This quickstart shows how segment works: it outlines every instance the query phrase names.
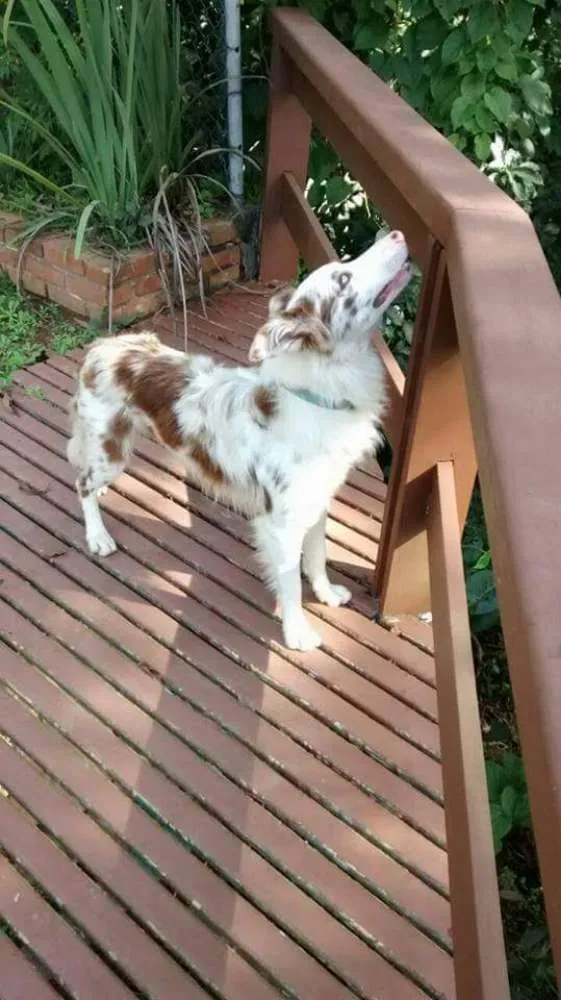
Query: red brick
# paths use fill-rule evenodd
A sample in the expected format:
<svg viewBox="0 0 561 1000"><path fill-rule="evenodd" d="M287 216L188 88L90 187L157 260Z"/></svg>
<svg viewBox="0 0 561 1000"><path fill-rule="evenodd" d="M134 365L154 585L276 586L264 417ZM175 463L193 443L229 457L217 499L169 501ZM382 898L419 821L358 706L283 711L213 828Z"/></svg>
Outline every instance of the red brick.
<svg viewBox="0 0 561 1000"><path fill-rule="evenodd" d="M46 282L24 270L21 281L22 286L29 292L42 298L46 297Z"/></svg>
<svg viewBox="0 0 561 1000"><path fill-rule="evenodd" d="M138 278L157 270L156 255L152 250L146 248L128 253L121 265L116 268L116 279L120 282L134 277Z"/></svg>
<svg viewBox="0 0 561 1000"><path fill-rule="evenodd" d="M57 303L63 307L78 315L86 317L88 315L87 304L82 297L72 294L65 289L53 284L48 283L47 288L48 298Z"/></svg>
<svg viewBox="0 0 561 1000"><path fill-rule="evenodd" d="M221 270L225 270L237 264L239 268L240 254L240 247L231 243L221 250L205 256L202 263L204 273L209 274Z"/></svg>
<svg viewBox="0 0 561 1000"><path fill-rule="evenodd" d="M0 243L0 267L5 267L8 265L17 266L20 251L18 249L10 247Z"/></svg>
<svg viewBox="0 0 561 1000"><path fill-rule="evenodd" d="M85 301L84 303L87 319L99 321L103 318L106 320L108 312L107 304L103 305L96 303L92 303Z"/></svg>
<svg viewBox="0 0 561 1000"><path fill-rule="evenodd" d="M218 247L225 243L232 241L237 241L238 237L234 223L230 220L217 218L204 221L203 226L203 230L210 247Z"/></svg>
<svg viewBox="0 0 561 1000"><path fill-rule="evenodd" d="M113 309L113 315L115 319L132 319L138 316L149 315L160 309L164 302L164 295L160 292L153 292L141 297L136 297L121 305Z"/></svg>
<svg viewBox="0 0 561 1000"><path fill-rule="evenodd" d="M25 255L30 254L36 256L34 257L43 258L44 254L44 238L39 236L33 240L30 244L28 244L25 251Z"/></svg>
<svg viewBox="0 0 561 1000"><path fill-rule="evenodd" d="M162 283L159 274L155 273L151 273L146 275L138 281L135 287L135 294L140 297L151 292L158 292L162 291Z"/></svg>
<svg viewBox="0 0 561 1000"><path fill-rule="evenodd" d="M17 267L15 266L6 265L3 269L8 275L11 279L14 284L17 284Z"/></svg>
<svg viewBox="0 0 561 1000"><path fill-rule="evenodd" d="M97 282L92 282L88 278L78 275L70 273L66 273L64 283L66 291L73 295L81 297L87 302L96 305L107 306L108 296L107 290Z"/></svg>
<svg viewBox="0 0 561 1000"><path fill-rule="evenodd" d="M81 258L77 259L74 256L74 240L66 236L54 236L45 240L43 244L43 251L45 259L58 266L78 275L83 275L85 270L84 262Z"/></svg>
<svg viewBox="0 0 561 1000"><path fill-rule="evenodd" d="M90 251L83 255L84 272L86 277L91 281L97 282L109 288L109 278L114 265L110 258Z"/></svg>
<svg viewBox="0 0 561 1000"><path fill-rule="evenodd" d="M136 282L133 280L129 280L125 281L120 281L114 285L113 291L112 302L114 308L125 304L135 297Z"/></svg>
<svg viewBox="0 0 561 1000"><path fill-rule="evenodd" d="M65 273L62 269L58 268L53 264L48 262L43 258L39 259L32 255L25 255L24 262L23 271L37 279L59 285L60 287L64 287Z"/></svg>

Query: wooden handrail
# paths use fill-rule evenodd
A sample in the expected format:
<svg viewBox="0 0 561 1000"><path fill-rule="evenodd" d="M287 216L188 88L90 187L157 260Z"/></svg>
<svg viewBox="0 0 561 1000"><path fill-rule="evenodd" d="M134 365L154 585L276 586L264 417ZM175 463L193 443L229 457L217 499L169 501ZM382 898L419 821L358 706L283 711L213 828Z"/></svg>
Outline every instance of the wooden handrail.
<svg viewBox="0 0 561 1000"><path fill-rule="evenodd" d="M471 423L489 534L555 960L561 978L561 650L561 462L554 460L561 436L561 406L558 401L561 346L561 302L532 225L526 214L310 16L296 9L277 9L273 14L274 54L269 115L261 265L262 278L294 279L300 250L317 264L327 247L302 204L312 122L320 129L392 225L402 229L426 276L437 244L442 252L439 314L432 331L417 332L412 352L426 359L419 369L422 385L407 385L396 397L412 440L391 429L398 446L391 482L385 533L390 539L380 570L384 611L425 610L430 599L428 537L436 532L430 503L411 518L415 494L430 496L430 477L439 463L454 462L457 520L461 532L474 471L471 432L466 436L466 413ZM489 829L488 816L471 845L474 859L487 857ZM472 944L478 962L485 949L499 948L497 934L488 932ZM442 595L433 589L433 609L438 649ZM417 580L414 590L392 586L399 576ZM474 1000L458 973L459 1000ZM480 997L497 1000L482 974ZM452 836L465 839L456 810ZM455 390L453 417L441 407ZM476 906L472 934L478 935L481 909ZM439 560L448 573L449 558Z"/></svg>

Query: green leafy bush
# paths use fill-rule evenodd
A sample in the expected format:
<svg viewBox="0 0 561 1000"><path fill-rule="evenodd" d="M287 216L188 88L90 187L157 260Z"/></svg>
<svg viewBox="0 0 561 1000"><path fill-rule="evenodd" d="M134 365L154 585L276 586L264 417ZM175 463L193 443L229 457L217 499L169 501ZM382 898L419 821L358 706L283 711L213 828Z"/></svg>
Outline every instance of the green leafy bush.
<svg viewBox="0 0 561 1000"><path fill-rule="evenodd" d="M527 788L522 760L516 754L507 752L499 759L486 760L486 770L495 850L497 854L502 850L505 840L512 831L518 828L531 828L531 819Z"/></svg>
<svg viewBox="0 0 561 1000"><path fill-rule="evenodd" d="M556 96L561 90L561 9L555 0L375 0L292 0L292 6L303 6L386 81L528 211L539 202L536 222L557 279L561 287L561 262L558 235L561 230L560 202L552 210L561 173L561 117ZM324 223L341 232L339 218L344 190L341 166L327 144L315 138L312 150L310 199ZM278 0L245 0L243 6L246 73L267 72L266 23L269 10ZM267 93L264 83L251 79L246 85L245 130L255 156L262 150ZM352 244L356 230L359 242L365 215L350 186L347 191L351 206L343 235L346 247ZM557 137L558 156L554 153L553 137ZM313 190L320 178L323 192Z"/></svg>

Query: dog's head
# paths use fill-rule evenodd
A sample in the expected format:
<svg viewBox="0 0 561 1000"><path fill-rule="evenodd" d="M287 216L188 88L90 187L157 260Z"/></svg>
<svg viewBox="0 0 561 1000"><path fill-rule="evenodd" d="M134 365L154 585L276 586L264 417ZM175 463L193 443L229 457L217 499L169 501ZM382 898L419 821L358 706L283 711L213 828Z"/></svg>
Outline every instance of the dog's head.
<svg viewBox="0 0 561 1000"><path fill-rule="evenodd" d="M270 300L268 320L257 333L252 343L249 354L250 361L259 362L285 352L314 351L325 354L332 353L338 344L354 339L367 339L384 313L407 284L411 275L406 242L402 232L394 231L378 241L363 254L352 262L326 264L310 274L297 289L287 287L276 293Z"/></svg>

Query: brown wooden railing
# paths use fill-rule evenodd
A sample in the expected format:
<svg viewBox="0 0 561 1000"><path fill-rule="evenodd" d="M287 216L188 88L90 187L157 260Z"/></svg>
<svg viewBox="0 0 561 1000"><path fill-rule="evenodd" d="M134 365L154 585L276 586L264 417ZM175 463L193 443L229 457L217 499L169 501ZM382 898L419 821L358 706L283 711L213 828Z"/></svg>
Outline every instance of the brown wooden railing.
<svg viewBox="0 0 561 1000"><path fill-rule="evenodd" d="M561 975L561 460L561 303L533 228L526 214L306 13L282 8L273 14L274 37L260 277L293 281L300 254L313 267L337 256L304 197L312 121L326 136L392 226L402 229L424 274L407 380L380 336L377 342L388 373L391 405L385 428L394 453L375 585L382 613L433 611L458 1000L500 1000L509 996L460 546L461 533L478 469L489 532L556 967Z"/></svg>

